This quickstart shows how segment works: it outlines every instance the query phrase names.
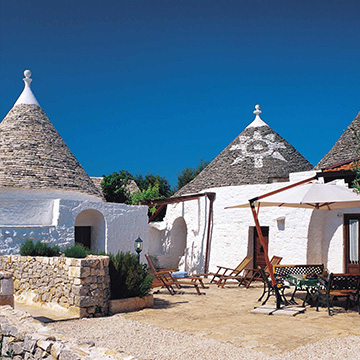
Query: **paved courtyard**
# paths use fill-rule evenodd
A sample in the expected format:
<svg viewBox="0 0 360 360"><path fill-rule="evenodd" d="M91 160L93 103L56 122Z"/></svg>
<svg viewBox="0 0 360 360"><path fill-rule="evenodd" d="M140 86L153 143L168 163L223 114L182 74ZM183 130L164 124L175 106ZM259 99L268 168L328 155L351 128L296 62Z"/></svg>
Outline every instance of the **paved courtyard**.
<svg viewBox="0 0 360 360"><path fill-rule="evenodd" d="M336 359L340 354L344 358L360 359L356 349L360 348L360 315L353 309L347 312L341 308L337 308L336 315L329 317L325 308L321 308L319 312L308 306L305 313L293 317L252 314L251 310L260 304L256 301L262 292L262 285L258 283L248 289L240 288L234 284L221 289L214 285L207 285L206 295L198 296L193 289L184 289L184 293L172 296L163 289L158 293L154 293L155 303L154 308L111 316L105 318L85 319L54 323L49 326L72 336L80 341L92 341L97 345L119 350L143 359L174 359L181 358L179 354L183 353L183 358L202 359L239 359L249 356L261 359L268 358L319 358ZM194 347L199 350L193 352ZM208 350L202 353L203 348Z"/></svg>

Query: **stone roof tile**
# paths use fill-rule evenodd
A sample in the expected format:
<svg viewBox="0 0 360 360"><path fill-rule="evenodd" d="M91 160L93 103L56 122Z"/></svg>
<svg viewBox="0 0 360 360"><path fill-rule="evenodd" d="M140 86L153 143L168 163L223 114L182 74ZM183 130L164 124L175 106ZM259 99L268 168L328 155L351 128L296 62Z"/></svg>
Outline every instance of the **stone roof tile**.
<svg viewBox="0 0 360 360"><path fill-rule="evenodd" d="M44 112L38 105L20 103L12 108L0 124L0 187L9 187L35 189L56 189L77 191L101 197L101 194L69 149Z"/></svg>
<svg viewBox="0 0 360 360"><path fill-rule="evenodd" d="M330 166L348 161L353 160L359 157L359 153L360 147L359 141L355 138L355 132L360 137L360 111L355 119L351 123L337 141L331 149L320 161L316 166L315 169L322 169Z"/></svg>
<svg viewBox="0 0 360 360"><path fill-rule="evenodd" d="M205 189L216 187L234 186L238 185L268 183L278 181L284 181L288 179L289 173L310 170L314 167L291 145L265 123L259 116L261 112L258 104L254 112L256 116L255 120L218 155L200 174L176 193L178 195L196 193Z"/></svg>

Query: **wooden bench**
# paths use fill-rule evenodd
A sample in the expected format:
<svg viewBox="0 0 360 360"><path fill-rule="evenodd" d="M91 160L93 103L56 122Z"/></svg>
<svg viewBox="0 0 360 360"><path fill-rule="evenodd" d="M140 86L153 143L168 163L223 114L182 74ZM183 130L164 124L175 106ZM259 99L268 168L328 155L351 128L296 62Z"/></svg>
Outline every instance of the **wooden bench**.
<svg viewBox="0 0 360 360"><path fill-rule="evenodd" d="M360 284L360 275L352 274L346 274L342 273L338 274L331 273L327 283L324 282L324 286L326 286L326 289L319 289L318 299L317 300L317 312L319 305L320 299L325 297L329 315L332 316L331 308L333 304L335 298L346 297L346 305L345 310L348 310L350 302L351 302L350 297L353 297L358 308L359 315L360 313L360 302L359 298Z"/></svg>

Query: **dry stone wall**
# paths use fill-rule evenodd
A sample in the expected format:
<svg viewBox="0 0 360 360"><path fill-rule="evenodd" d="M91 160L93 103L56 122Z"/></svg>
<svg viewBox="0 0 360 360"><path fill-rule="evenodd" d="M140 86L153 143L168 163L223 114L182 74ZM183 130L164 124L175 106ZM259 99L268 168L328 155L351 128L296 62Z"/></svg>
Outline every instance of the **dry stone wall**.
<svg viewBox="0 0 360 360"><path fill-rule="evenodd" d="M54 360L91 360L116 359L121 360L128 359L135 359L131 356L127 356L108 349L95 347L93 343L78 344L60 334L51 332L39 322L35 320L27 313L13 309L9 306L0 306L0 359L11 358L16 360L20 360L24 359L29 360L48 359Z"/></svg>
<svg viewBox="0 0 360 360"><path fill-rule="evenodd" d="M14 280L15 299L26 302L30 301L48 307L59 307L71 314L81 317L89 317L106 315L108 312L108 303L110 292L109 257L105 256L90 256L84 259L79 259L60 257L31 257L16 255L5 255L0 257L0 270L12 273Z"/></svg>

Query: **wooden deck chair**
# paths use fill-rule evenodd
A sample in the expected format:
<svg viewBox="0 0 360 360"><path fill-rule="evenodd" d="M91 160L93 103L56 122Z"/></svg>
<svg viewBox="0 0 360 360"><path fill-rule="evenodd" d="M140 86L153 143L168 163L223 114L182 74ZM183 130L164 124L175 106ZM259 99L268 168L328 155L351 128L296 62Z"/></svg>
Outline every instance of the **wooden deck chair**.
<svg viewBox="0 0 360 360"><path fill-rule="evenodd" d="M253 280L254 281L259 280L263 280L261 275L259 269L246 269L244 275L243 279L241 280L239 285L243 285L247 288L249 287ZM273 256L270 261L271 266L277 265L281 262L282 258L282 257L277 256ZM266 275L269 275L269 271L267 266L263 269Z"/></svg>
<svg viewBox="0 0 360 360"><path fill-rule="evenodd" d="M199 283L203 287L202 279L189 277L190 278L180 278L182 279L172 277L170 272L163 271L159 271L152 274L153 280L152 288L160 287L164 287L168 290L171 295L175 295L176 293L174 287L180 289L184 287L194 287L198 295L202 295L199 288Z"/></svg>
<svg viewBox="0 0 360 360"><path fill-rule="evenodd" d="M153 281L152 288L160 287L164 287L168 290L171 295L175 294L174 286L179 289L183 286L187 286L194 287L198 294L201 295L199 288L199 283L202 288L206 288L205 287L201 278L191 276L183 278L177 278L172 276L172 273L176 270L175 268L158 270L155 267L150 256L147 254L145 254L148 264L153 276Z"/></svg>
<svg viewBox="0 0 360 360"><path fill-rule="evenodd" d="M149 254L145 254L145 257L148 263L150 269L152 273L158 272L158 271L173 272L177 270L176 268L160 269L156 269L155 265L150 255Z"/></svg>
<svg viewBox="0 0 360 360"><path fill-rule="evenodd" d="M214 274L212 280L209 282L211 282L215 281L215 278L218 277L218 279L216 282L218 286L220 286L223 288L228 278L230 278L240 276L240 274L252 260L253 258L250 256L246 256L236 268L234 269L229 268L221 266L216 266L218 267L218 271Z"/></svg>
<svg viewBox="0 0 360 360"><path fill-rule="evenodd" d="M151 288L164 287L166 288L171 295L175 295L175 291L173 287L174 283L172 279L171 274L167 272L157 272L152 274L153 280Z"/></svg>

